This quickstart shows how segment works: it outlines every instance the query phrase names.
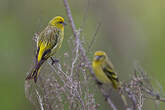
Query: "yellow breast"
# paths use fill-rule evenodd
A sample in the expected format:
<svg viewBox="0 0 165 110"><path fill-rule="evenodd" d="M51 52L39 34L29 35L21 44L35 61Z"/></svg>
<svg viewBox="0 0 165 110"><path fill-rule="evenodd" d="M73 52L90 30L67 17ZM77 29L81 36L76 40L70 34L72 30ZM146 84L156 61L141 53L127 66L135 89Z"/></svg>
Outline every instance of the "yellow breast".
<svg viewBox="0 0 165 110"><path fill-rule="evenodd" d="M100 64L96 62L93 62L92 64L93 70L97 79L102 83L106 84L107 83L111 83L110 79L109 79L103 71Z"/></svg>

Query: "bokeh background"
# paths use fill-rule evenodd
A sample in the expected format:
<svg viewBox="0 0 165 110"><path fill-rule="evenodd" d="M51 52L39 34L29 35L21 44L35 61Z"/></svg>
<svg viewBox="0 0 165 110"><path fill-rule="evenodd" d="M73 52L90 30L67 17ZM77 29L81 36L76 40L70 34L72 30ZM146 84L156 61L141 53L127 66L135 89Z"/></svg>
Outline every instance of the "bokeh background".
<svg viewBox="0 0 165 110"><path fill-rule="evenodd" d="M157 87L155 80L158 80L162 87L163 92L165 85L164 75L165 55L165 19L165 9L163 0L94 0L69 0L74 19L77 27L83 26L82 37L86 40L86 48L90 42L99 22L102 24L92 48L91 53L97 50L103 50L107 52L113 62L118 73L122 80L126 80L129 79L129 75L133 70L135 61L139 62L141 65L153 79L153 84ZM24 81L26 74L31 66L33 59L35 48L35 44L32 39L35 32L40 32L47 24L50 19L58 15L65 17L67 22L67 19L62 0L0 0L0 70L0 110L35 110L34 106L25 98L24 91ZM65 32L65 39L62 48L59 52L62 56L67 49L68 44L67 39L72 35L70 27L66 25ZM151 101L147 101L144 110L153 109L153 104ZM164 102L160 104L159 110L164 110L165 106ZM81 23L84 19L85 14L85 22Z"/></svg>

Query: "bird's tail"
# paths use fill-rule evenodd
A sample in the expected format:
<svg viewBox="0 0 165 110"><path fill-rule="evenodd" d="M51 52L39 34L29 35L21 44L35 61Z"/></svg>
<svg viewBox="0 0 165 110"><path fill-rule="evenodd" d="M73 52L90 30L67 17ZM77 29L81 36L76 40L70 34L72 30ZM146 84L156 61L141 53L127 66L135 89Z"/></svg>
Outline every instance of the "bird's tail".
<svg viewBox="0 0 165 110"><path fill-rule="evenodd" d="M129 106L128 105L126 98L123 94L120 94L122 100L125 106Z"/></svg>
<svg viewBox="0 0 165 110"><path fill-rule="evenodd" d="M40 62L35 65L37 66L34 66L34 67L30 73L28 75L25 80L29 80L34 79L35 84L37 81L37 80L39 73L40 67L41 67L45 60L41 60Z"/></svg>
<svg viewBox="0 0 165 110"><path fill-rule="evenodd" d="M128 106L127 100L123 93L122 84L123 83L119 81L118 86L119 93L123 102L126 107Z"/></svg>
<svg viewBox="0 0 165 110"><path fill-rule="evenodd" d="M29 73L25 80L29 80L34 79L35 84L37 81L37 77L39 73L39 68L37 69L38 68L33 68L32 72Z"/></svg>

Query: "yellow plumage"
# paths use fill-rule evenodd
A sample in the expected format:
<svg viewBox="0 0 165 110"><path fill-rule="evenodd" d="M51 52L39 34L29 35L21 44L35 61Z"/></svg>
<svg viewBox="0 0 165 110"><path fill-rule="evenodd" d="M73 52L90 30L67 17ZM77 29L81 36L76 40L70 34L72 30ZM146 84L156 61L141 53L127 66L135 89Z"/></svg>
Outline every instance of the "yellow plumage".
<svg viewBox="0 0 165 110"><path fill-rule="evenodd" d="M64 36L64 24L65 26L64 18L63 18L59 16L58 16L56 17L55 17L49 22L47 27L40 33L37 39L37 48L35 65L31 72L26 78L26 80L30 79L34 79L35 83L37 81L37 77L39 73L39 70L42 64L58 50L61 46Z"/></svg>
<svg viewBox="0 0 165 110"><path fill-rule="evenodd" d="M93 61L92 63L92 67L96 77L98 81L102 84L112 84L113 88L118 89L118 90L121 89L121 82L120 82L116 72L115 71L113 66L111 62L108 58L108 57L105 52L101 51L96 51L94 55ZM127 104L127 102L124 96L125 95L120 94L123 101L126 106Z"/></svg>
<svg viewBox="0 0 165 110"><path fill-rule="evenodd" d="M120 87L120 82L116 73L114 70L114 68L111 62L108 58L105 52L101 51L96 51L94 55L93 63L92 64L93 70L97 79L98 79L98 81L104 84L112 83L113 87L116 89Z"/></svg>

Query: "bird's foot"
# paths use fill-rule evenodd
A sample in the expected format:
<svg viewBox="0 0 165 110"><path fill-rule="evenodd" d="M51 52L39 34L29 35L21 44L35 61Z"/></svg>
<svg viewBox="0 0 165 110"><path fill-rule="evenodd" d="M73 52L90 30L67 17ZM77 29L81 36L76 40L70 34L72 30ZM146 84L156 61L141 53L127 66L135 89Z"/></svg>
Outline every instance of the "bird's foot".
<svg viewBox="0 0 165 110"><path fill-rule="evenodd" d="M104 98L106 99L103 100L108 101L109 95L105 94L107 95L104 94Z"/></svg>
<svg viewBox="0 0 165 110"><path fill-rule="evenodd" d="M51 64L54 65L55 63L59 63L59 59L58 59L51 57L51 62L52 60Z"/></svg>
<svg viewBox="0 0 165 110"><path fill-rule="evenodd" d="M101 81L96 80L96 84L99 84L97 85L102 86L104 84L100 82Z"/></svg>

